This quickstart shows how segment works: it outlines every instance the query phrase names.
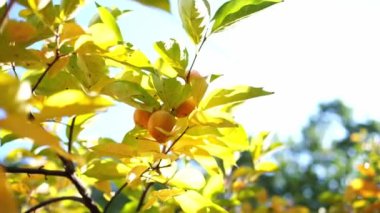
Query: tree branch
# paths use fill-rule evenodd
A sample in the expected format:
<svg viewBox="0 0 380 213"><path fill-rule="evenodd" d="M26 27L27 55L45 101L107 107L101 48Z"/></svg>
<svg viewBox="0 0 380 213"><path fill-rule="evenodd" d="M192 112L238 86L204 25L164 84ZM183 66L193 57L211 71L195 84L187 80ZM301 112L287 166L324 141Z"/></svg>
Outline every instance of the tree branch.
<svg viewBox="0 0 380 213"><path fill-rule="evenodd" d="M89 209L91 213L100 213L100 211L94 202L91 198L89 194L87 193L86 189L80 181L75 175L73 172L68 178L75 186L79 193L82 197L83 202L85 206Z"/></svg>
<svg viewBox="0 0 380 213"><path fill-rule="evenodd" d="M154 183L153 182L149 182L151 183L148 183L141 196L137 207L136 210L136 212L139 212L143 206L145 198L147 194L147 193L151 187L152 187Z"/></svg>
<svg viewBox="0 0 380 213"><path fill-rule="evenodd" d="M26 168L10 167L2 165L0 165L1 166L4 168L7 173L13 173L18 174L22 173L29 174L38 174L48 176L57 176L66 177L66 172L64 171L52 170L48 170L40 168Z"/></svg>
<svg viewBox="0 0 380 213"><path fill-rule="evenodd" d="M129 181L126 181L116 192L112 198L110 200L105 206L104 209L104 213L106 213L107 212L109 207L110 207L112 203L119 194L121 194L121 193L126 186L128 185Z"/></svg>
<svg viewBox="0 0 380 213"><path fill-rule="evenodd" d="M189 70L186 76L186 82L189 82L190 78L190 75L192 71L193 67L202 48L208 37L207 35L205 34L196 52L191 64L189 68ZM206 33L207 33L208 29L208 26L206 29Z"/></svg>
<svg viewBox="0 0 380 213"><path fill-rule="evenodd" d="M4 24L7 17L13 5L16 1L14 0L10 0L2 17L0 17L0 32L2 31L3 25Z"/></svg>
<svg viewBox="0 0 380 213"><path fill-rule="evenodd" d="M66 196L64 197L60 197L47 200L42 202L35 206L34 206L25 212L26 213L31 213L37 210L38 209L50 204L61 201L66 200L70 200L79 202L83 204L84 204L83 199L79 197L71 196Z"/></svg>

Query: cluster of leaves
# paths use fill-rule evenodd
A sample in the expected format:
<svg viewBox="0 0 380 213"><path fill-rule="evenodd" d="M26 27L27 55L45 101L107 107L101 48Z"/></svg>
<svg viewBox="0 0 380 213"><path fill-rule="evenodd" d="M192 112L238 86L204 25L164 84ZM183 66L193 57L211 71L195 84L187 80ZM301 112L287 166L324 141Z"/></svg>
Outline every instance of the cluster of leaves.
<svg viewBox="0 0 380 213"><path fill-rule="evenodd" d="M379 171L379 144L380 126L378 122L371 120L363 122L358 122L353 119L351 110L340 101L333 101L328 103L320 105L319 112L311 118L307 126L303 129L301 141L296 143L290 143L289 149L275 155L276 159L279 163L279 169L276 175L264 175L260 177L259 184L267 189L268 193L272 195L286 196L291 202L306 206L313 211L323 208L329 212L375 212L379 207L379 181L378 177ZM337 129L344 133L342 137L334 138ZM333 137L329 133L333 130Z"/></svg>
<svg viewBox="0 0 380 213"><path fill-rule="evenodd" d="M254 181L261 173L275 170L274 164L258 162L263 153L260 140L249 140L245 129L233 120L232 109L246 100L272 93L250 86L239 86L206 92L208 85L218 77L217 75L190 81L192 67L203 44L209 36L254 13L279 2L279 0L229 0L218 9L215 14L210 14L210 6L206 0L178 0L179 13L185 30L193 42L196 54L190 63L188 51L174 40L155 42L154 48L160 56L154 64L144 53L134 48L132 44L124 41L117 19L124 11L108 8L97 4L97 12L88 27L80 26L73 17L85 2L81 0L63 0L59 3L47 0L13 0L0 4L0 141L2 146L28 139L34 141L31 148L21 147L6 155L0 171L0 205L10 212L18 212L12 193L21 209L28 209L28 213L38 208L74 210L85 208L92 212L130 212L144 210L152 212L163 211L175 212L179 208L186 212L239 210L239 199L230 199L239 193L233 190L226 194L225 180L237 184L237 180ZM162 144L154 140L146 129L137 126L126 134L122 142L104 138L92 141L79 136L89 120L117 102L124 103L134 108L152 112L161 109L171 113L189 97L193 97L198 105L190 115L176 119L176 124L167 142ZM238 153L247 151L255 166L236 169ZM138 0L143 4L167 10L171 7L167 0L156 1ZM9 12L15 4L21 7L17 19L7 19ZM110 69L118 71L114 76L110 74ZM6 182L4 173L9 173Z"/></svg>

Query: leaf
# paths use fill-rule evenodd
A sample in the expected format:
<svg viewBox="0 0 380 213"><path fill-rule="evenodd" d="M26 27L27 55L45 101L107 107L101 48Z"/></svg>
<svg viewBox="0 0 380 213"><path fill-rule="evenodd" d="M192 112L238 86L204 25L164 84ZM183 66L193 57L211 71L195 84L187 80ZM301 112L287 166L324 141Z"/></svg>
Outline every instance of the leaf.
<svg viewBox="0 0 380 213"><path fill-rule="evenodd" d="M73 17L74 13L79 7L79 6L84 4L85 0L62 0L62 2L60 8L61 13L60 16L64 19L70 19Z"/></svg>
<svg viewBox="0 0 380 213"><path fill-rule="evenodd" d="M60 57L50 68L48 74L49 76L54 77L54 76L58 74L57 73L61 71L65 68L69 61L70 57L68 56L62 56L64 57Z"/></svg>
<svg viewBox="0 0 380 213"><path fill-rule="evenodd" d="M64 151L61 147L59 141L57 137L51 134L44 129L38 124L28 121L26 117L22 117L18 115L11 114L7 114L7 118L0 120L0 127L8 130L12 132L16 135L20 137L26 137L31 139L37 144L42 146L47 145L59 154L70 159L72 157Z"/></svg>
<svg viewBox="0 0 380 213"><path fill-rule="evenodd" d="M237 125L233 119L232 118L230 114L225 113L221 112L209 111L202 111L198 110L200 111L196 111L190 119L190 123L198 125L213 127L236 127Z"/></svg>
<svg viewBox="0 0 380 213"><path fill-rule="evenodd" d="M214 195L218 193L222 193L225 191L224 188L224 179L222 174L213 174L208 180L206 185L203 190L203 196L204 196L209 199L211 199Z"/></svg>
<svg viewBox="0 0 380 213"><path fill-rule="evenodd" d="M206 98L202 100L200 104L200 108L206 109L218 106L225 104L237 102L257 97L262 96L273 94L272 92L268 92L262 89L263 88L258 88L247 86L237 86L230 89L218 89L212 92Z"/></svg>
<svg viewBox="0 0 380 213"><path fill-rule="evenodd" d="M261 162L255 165L255 171L260 172L272 172L277 170L278 168L277 164L276 164L272 162Z"/></svg>
<svg viewBox="0 0 380 213"><path fill-rule="evenodd" d="M9 213L15 213L19 212L16 202L15 198L9 185L7 182L7 178L4 170L0 165L0 193L2 197L0 200L0 205L2 209Z"/></svg>
<svg viewBox="0 0 380 213"><path fill-rule="evenodd" d="M186 72L186 68L188 64L188 53L186 49L182 51L178 43L173 39L169 40L171 41L165 43L165 42L161 41L157 42L154 44L154 48L156 51L164 61L168 63L171 67L177 71L179 76L185 78Z"/></svg>
<svg viewBox="0 0 380 213"><path fill-rule="evenodd" d="M96 154L102 157L106 157L125 158L129 158L135 156L137 153L137 151L133 149L134 148L126 144L115 143L109 142L107 143L105 143L94 146L89 149L93 151L96 153Z"/></svg>
<svg viewBox="0 0 380 213"><path fill-rule="evenodd" d="M156 191L155 191L151 194L156 197L162 201L166 201L170 199L175 196L177 196L183 193L185 191L178 189L175 188L171 189L164 189Z"/></svg>
<svg viewBox="0 0 380 213"><path fill-rule="evenodd" d="M111 8L105 7L112 15L112 16L116 19L120 16L126 13L131 12L131 10L121 10L118 8ZM88 25L89 26L91 26L97 23L101 23L102 21L99 15L100 14L95 14L90 21Z"/></svg>
<svg viewBox="0 0 380 213"><path fill-rule="evenodd" d="M245 18L252 14L272 5L280 2L283 0L230 0L222 5L217 11L212 19L215 21L212 28L212 32L218 32L240 20Z"/></svg>
<svg viewBox="0 0 380 213"><path fill-rule="evenodd" d="M91 34L93 41L97 46L105 50L111 46L118 44L119 39L117 35L114 33L112 29L105 24L103 23L97 23L91 26L90 26L89 30Z"/></svg>
<svg viewBox="0 0 380 213"><path fill-rule="evenodd" d="M128 168L124 165L123 164L112 161L103 161L97 160L87 165L87 169L84 173L86 176L96 178L99 180L106 180L117 179L121 178L126 177L128 170Z"/></svg>
<svg viewBox="0 0 380 213"><path fill-rule="evenodd" d="M184 28L192 40L195 44L199 44L201 40L204 33L205 26L204 23L204 16L201 15L201 9L199 7L201 3L204 8L202 8L203 9L207 8L205 4L204 6L204 1L190 0L179 0L178 2L179 12L182 22L182 24Z"/></svg>
<svg viewBox="0 0 380 213"><path fill-rule="evenodd" d="M222 212L227 213L227 211L221 207L214 203L209 199L208 199L197 192L192 190L189 190L184 193L174 198L176 202L180 205L181 209L186 213L205 212Z"/></svg>
<svg viewBox="0 0 380 213"><path fill-rule="evenodd" d="M85 127L85 124L92 118L97 114L95 113L89 113L87 114L86 114L75 116L75 121L72 134L72 141L78 140L77 139L78 136ZM69 138L70 130L71 126L67 126L66 129L66 137ZM71 124L74 117L70 119L71 120L67 123Z"/></svg>
<svg viewBox="0 0 380 213"><path fill-rule="evenodd" d="M111 100L105 97L99 96L87 96L84 92L77 90L65 90L48 97L43 103L43 107L39 115L35 115L36 119L41 120L45 120L51 118L57 118L65 116L79 115L93 112L96 110L107 107L112 105Z"/></svg>
<svg viewBox="0 0 380 213"><path fill-rule="evenodd" d="M152 97L147 91L138 84L131 82L119 80L120 81L115 81L109 84L103 88L102 93L110 96L114 98L119 101L121 101L134 107L150 111L159 107L159 102Z"/></svg>
<svg viewBox="0 0 380 213"><path fill-rule="evenodd" d="M249 149L249 145L248 136L243 126L240 125L234 128L218 128L219 132L224 136L219 139L221 140L231 149L235 151L244 151Z"/></svg>
<svg viewBox="0 0 380 213"><path fill-rule="evenodd" d="M123 41L122 35L118 25L115 18L114 17L108 9L97 4L96 3L98 11L98 12L101 19L104 24L112 30L117 39L117 41Z"/></svg>
<svg viewBox="0 0 380 213"><path fill-rule="evenodd" d="M25 43L29 41L35 37L37 33L37 29L31 24L26 22L20 22L11 20L10 19L5 26L4 32L7 36L9 40L9 41L19 43Z"/></svg>
<svg viewBox="0 0 380 213"><path fill-rule="evenodd" d="M66 39L70 39L78 37L81 35L85 34L85 32L81 26L76 23L72 22L65 22L62 26L62 31L60 37L60 38L63 43Z"/></svg>
<svg viewBox="0 0 380 213"><path fill-rule="evenodd" d="M173 178L168 181L168 184L179 188L186 189L199 189L203 188L205 184L205 180L203 174L198 170L194 168L188 167L181 169L175 174Z"/></svg>
<svg viewBox="0 0 380 213"><path fill-rule="evenodd" d="M105 58L109 59L121 64L137 69L141 69L149 71L153 71L153 68L147 56L142 52L138 50L135 50L125 45L116 45L112 47L108 50L110 51L104 54Z"/></svg>
<svg viewBox="0 0 380 213"><path fill-rule="evenodd" d="M17 64L24 64L30 62L39 62L39 58L33 53L33 51L26 49L22 46L18 45L11 46L9 42L1 36L0 37L0 50L1 48L0 55L0 62L7 63L11 62L15 62Z"/></svg>
<svg viewBox="0 0 380 213"><path fill-rule="evenodd" d="M169 0L134 0L142 4L153 7L169 12L170 12L170 4Z"/></svg>
<svg viewBox="0 0 380 213"><path fill-rule="evenodd" d="M174 109L176 108L182 103L190 96L191 90L190 86L187 84L184 85L176 79L174 78L161 78L155 75L153 75L153 79L154 87L156 88L158 96L160 97L167 109Z"/></svg>

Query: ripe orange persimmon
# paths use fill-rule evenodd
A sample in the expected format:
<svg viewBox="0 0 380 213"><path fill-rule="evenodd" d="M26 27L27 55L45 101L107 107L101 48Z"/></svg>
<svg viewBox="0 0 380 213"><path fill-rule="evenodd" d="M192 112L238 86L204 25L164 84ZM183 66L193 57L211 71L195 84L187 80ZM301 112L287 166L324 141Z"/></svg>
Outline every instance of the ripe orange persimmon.
<svg viewBox="0 0 380 213"><path fill-rule="evenodd" d="M190 83L191 81L196 79L203 78L203 77L199 72L195 70L190 70L192 71L188 71L190 72L188 80L189 80Z"/></svg>
<svg viewBox="0 0 380 213"><path fill-rule="evenodd" d="M156 139L159 143L163 143L166 142L169 137L169 134L172 130L176 122L176 120L174 116L168 112L164 110L158 110L151 115L148 122L148 131L152 137Z"/></svg>
<svg viewBox="0 0 380 213"><path fill-rule="evenodd" d="M139 109L136 109L134 113L134 120L135 124L140 126L146 129L147 129L148 125L148 122L150 117L152 113L150 112Z"/></svg>
<svg viewBox="0 0 380 213"><path fill-rule="evenodd" d="M195 108L196 107L196 103L193 97L191 97L186 100L175 110L177 118L178 117L185 117L189 115Z"/></svg>

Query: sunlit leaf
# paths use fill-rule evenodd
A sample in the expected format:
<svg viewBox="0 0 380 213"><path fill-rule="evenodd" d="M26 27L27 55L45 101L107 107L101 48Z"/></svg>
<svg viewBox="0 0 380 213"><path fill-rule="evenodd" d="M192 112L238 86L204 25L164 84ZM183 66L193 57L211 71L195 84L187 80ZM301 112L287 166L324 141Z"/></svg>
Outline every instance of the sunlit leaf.
<svg viewBox="0 0 380 213"><path fill-rule="evenodd" d="M255 165L255 170L259 172L272 172L277 170L278 169L278 165L272 162L259 162L259 163Z"/></svg>
<svg viewBox="0 0 380 213"><path fill-rule="evenodd" d="M157 42L154 44L154 48L164 61L171 65L178 73L179 76L184 77L185 77L185 73L188 62L188 53L186 49L182 50L181 49L178 43L173 39L172 38L169 42L165 42L161 41Z"/></svg>
<svg viewBox="0 0 380 213"><path fill-rule="evenodd" d="M220 133L224 136L219 139L225 142L232 150L239 151L243 151L248 149L249 145L248 136L244 128L240 125L234 128L219 128Z"/></svg>
<svg viewBox="0 0 380 213"><path fill-rule="evenodd" d="M257 97L262 96L273 94L274 93L268 92L266 91L261 88L257 88L248 86L237 86L230 89L218 89L210 93L206 98L201 101L200 106L200 107L205 109L214 107L230 103L237 102Z"/></svg>
<svg viewBox="0 0 380 213"><path fill-rule="evenodd" d="M0 193L2 197L0 200L0 204L1 208L7 212L11 213L15 213L19 212L16 202L15 198L7 181L7 177L6 177L4 169L0 166Z"/></svg>
<svg viewBox="0 0 380 213"><path fill-rule="evenodd" d="M47 145L59 154L66 157L70 157L61 147L59 143L59 139L48 132L39 125L31 122L24 117L18 116L19 115L8 114L6 118L0 120L0 127L12 131L16 135L20 137L26 137L32 139L36 144L41 145Z"/></svg>
<svg viewBox="0 0 380 213"><path fill-rule="evenodd" d="M182 24L184 28L192 40L195 44L199 44L201 41L202 37L204 33L205 25L204 15L207 10L206 9L206 5L204 5L204 1L190 0L179 0L178 2L179 12L182 22ZM205 11L201 11L201 9L205 10ZM207 15L206 18L208 18Z"/></svg>
<svg viewBox="0 0 380 213"><path fill-rule="evenodd" d="M78 37L81 35L85 34L85 32L80 25L77 24L73 22L67 22L62 25L62 31L60 37L60 38L63 43L66 39L70 39Z"/></svg>
<svg viewBox="0 0 380 213"><path fill-rule="evenodd" d="M169 0L134 0L142 4L153 7L169 12L170 12L170 4Z"/></svg>
<svg viewBox="0 0 380 213"><path fill-rule="evenodd" d="M52 77L55 77L53 76L57 75L57 73L61 71L65 68L68 63L70 59L69 56L63 56L65 57L60 57L51 67L49 70L48 74Z"/></svg>
<svg viewBox="0 0 380 213"><path fill-rule="evenodd" d="M111 47L109 52L105 53L104 56L108 59L112 60L115 62L137 69L141 69L149 71L153 71L153 68L147 56L142 52L138 50L135 50L126 46L127 45L114 45L116 46Z"/></svg>
<svg viewBox="0 0 380 213"><path fill-rule="evenodd" d="M120 101L128 104L137 108L143 109L151 111L159 106L159 103L143 88L138 84L132 82L124 81L114 81L103 88L102 93L110 96Z"/></svg>
<svg viewBox="0 0 380 213"><path fill-rule="evenodd" d="M158 96L159 96L164 103L168 109L172 109L176 108L185 100L189 97L191 90L190 86L187 84L183 84L176 79L174 78L161 78L157 76L153 76L154 87L156 88Z"/></svg>
<svg viewBox="0 0 380 213"><path fill-rule="evenodd" d="M218 193L222 193L225 191L224 188L225 183L224 182L224 178L222 174L213 174L207 181L207 183L203 190L203 196L204 196L209 199L211 199L214 195Z"/></svg>
<svg viewBox="0 0 380 213"><path fill-rule="evenodd" d="M96 160L88 165L86 170L84 173L86 176L96 178L99 180L108 180L121 178L126 177L128 170L128 168L124 165L123 164L112 161L104 161Z"/></svg>
<svg viewBox="0 0 380 213"><path fill-rule="evenodd" d="M29 41L37 34L37 30L34 26L29 23L25 22L20 22L11 20L10 19L5 26L4 33L6 33L9 40L10 41L18 43L28 42Z"/></svg>
<svg viewBox="0 0 380 213"><path fill-rule="evenodd" d="M120 16L131 11L132 10L120 10L120 9L116 7L111 8L105 7L112 15L116 20L119 16ZM94 24L102 22L101 18L100 18L99 14L95 14L90 21L88 25L90 26Z"/></svg>
<svg viewBox="0 0 380 213"><path fill-rule="evenodd" d="M94 151L97 155L101 156L105 156L119 158L127 158L135 156L137 153L137 151L130 146L126 145L127 144L113 143L104 143L91 147L90 149Z"/></svg>
<svg viewBox="0 0 380 213"><path fill-rule="evenodd" d="M221 207L214 203L209 199L208 199L197 192L192 190L189 190L184 193L174 198L176 202L180 205L181 209L186 213L203 212L223 212L227 213L227 211Z"/></svg>
<svg viewBox="0 0 380 213"><path fill-rule="evenodd" d="M281 2L281 0L230 0L222 5L217 11L213 17L214 23L212 28L212 32L218 32L240 20L245 18L252 14L272 5Z"/></svg>
<svg viewBox="0 0 380 213"><path fill-rule="evenodd" d="M188 167L181 169L174 175L174 177L169 180L168 184L175 186L179 188L188 189L199 189L203 188L205 184L205 180L203 174L198 170L194 168Z"/></svg>
<svg viewBox="0 0 380 213"><path fill-rule="evenodd" d="M101 48L104 49L110 48L109 47L117 44L119 40L118 36L112 31L112 29L105 24L103 23L97 23L91 26L90 26L89 30L92 36L92 38L95 44Z"/></svg>
<svg viewBox="0 0 380 213"><path fill-rule="evenodd" d="M65 116L77 115L90 113L96 110L107 107L112 105L111 100L105 97L101 96L88 96L83 92L79 90L65 90L48 97L43 103L43 107L40 113L35 117L40 120L45 120L51 118L57 118Z"/></svg>
<svg viewBox="0 0 380 213"><path fill-rule="evenodd" d="M197 125L207 126L214 127L236 127L237 125L232 119L230 114L220 112L208 111L196 111L191 118L190 122Z"/></svg>
<svg viewBox="0 0 380 213"><path fill-rule="evenodd" d="M103 23L112 30L117 39L117 41L123 41L122 35L116 20L109 10L97 4L97 7L99 15Z"/></svg>
<svg viewBox="0 0 380 213"><path fill-rule="evenodd" d="M61 15L59 15L65 19L70 19L73 17L74 13L79 7L79 6L84 4L85 0L62 0L60 11L61 11Z"/></svg>
<svg viewBox="0 0 380 213"><path fill-rule="evenodd" d="M26 49L24 47L17 45L10 45L10 43L5 40L1 35L0 38L0 50L1 48L0 55L0 62L5 62L3 63L12 62L20 63L24 64L30 62L34 62L39 61L39 59L33 52L33 51Z"/></svg>

